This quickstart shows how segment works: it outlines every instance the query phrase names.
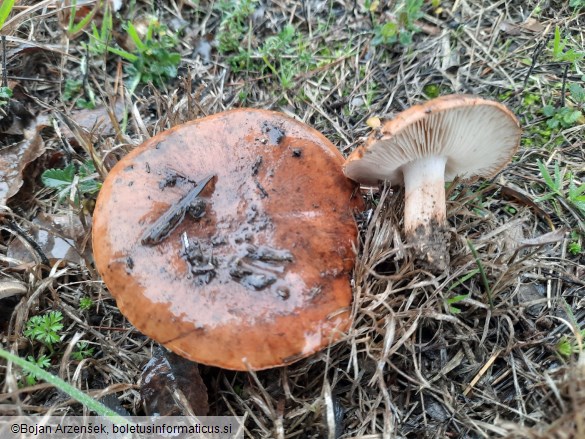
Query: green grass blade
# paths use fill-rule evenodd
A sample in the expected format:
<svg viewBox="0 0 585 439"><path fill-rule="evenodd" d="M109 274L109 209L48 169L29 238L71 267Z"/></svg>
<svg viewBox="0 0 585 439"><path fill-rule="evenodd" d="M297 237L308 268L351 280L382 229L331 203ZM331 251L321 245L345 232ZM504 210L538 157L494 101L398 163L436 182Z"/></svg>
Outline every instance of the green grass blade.
<svg viewBox="0 0 585 439"><path fill-rule="evenodd" d="M555 27L555 33L553 43L553 55L555 59L560 60L562 57L562 53L564 45L564 44L561 43L561 38L559 26Z"/></svg>
<svg viewBox="0 0 585 439"><path fill-rule="evenodd" d="M545 165L539 160L538 159L537 164L538 166L542 176L546 184L549 188L551 190L555 192L556 193L558 193L557 185L555 183L551 175Z"/></svg>
<svg viewBox="0 0 585 439"><path fill-rule="evenodd" d="M111 409L100 403L83 392L70 384L44 370L38 366L5 350L0 347L0 357L12 362L26 371L54 386L85 406L90 410L100 415L116 419L126 424L126 420Z"/></svg>
<svg viewBox="0 0 585 439"><path fill-rule="evenodd" d="M137 56L122 49L120 49L108 46L108 51L115 54L120 56L130 62L134 62L138 60L138 56Z"/></svg>
<svg viewBox="0 0 585 439"><path fill-rule="evenodd" d="M472 270L472 271L456 281L448 288L447 292L449 292L455 288L468 280L480 272L480 271L481 270L477 269Z"/></svg>
<svg viewBox="0 0 585 439"><path fill-rule="evenodd" d="M579 184L581 185L577 186L572 179L569 184L569 198L572 199L580 197L584 192L585 194L585 184Z"/></svg>
<svg viewBox="0 0 585 439"><path fill-rule="evenodd" d="M468 238L467 242L470 249L474 257L476 263L478 267L481 278L488 297L490 308L493 312L494 307L491 288L480 259L478 254L475 248L470 240Z"/></svg>
<svg viewBox="0 0 585 439"><path fill-rule="evenodd" d="M76 24L74 22L76 8L75 7L75 2L73 2L74 7L71 13L70 21L68 31L69 35L74 35L85 29L85 28L93 18L97 10L95 7L87 14Z"/></svg>
<svg viewBox="0 0 585 439"><path fill-rule="evenodd" d="M132 23L128 21L128 28L127 30L128 34L131 38L135 44L139 52L143 52L147 50L147 46L143 43L136 29Z"/></svg>
<svg viewBox="0 0 585 439"><path fill-rule="evenodd" d="M0 29L1 29L13 8L15 1L16 0L3 0L1 4L0 5Z"/></svg>
<svg viewBox="0 0 585 439"><path fill-rule="evenodd" d="M72 0L68 26L68 32L71 33L71 31L74 26L74 22L77 11L77 0Z"/></svg>

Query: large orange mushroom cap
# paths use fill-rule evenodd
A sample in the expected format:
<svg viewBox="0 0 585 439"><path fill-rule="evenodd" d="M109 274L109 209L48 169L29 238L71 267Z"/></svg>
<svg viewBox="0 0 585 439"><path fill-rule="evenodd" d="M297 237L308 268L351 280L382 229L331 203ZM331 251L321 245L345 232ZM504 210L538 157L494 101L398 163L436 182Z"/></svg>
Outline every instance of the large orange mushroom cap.
<svg viewBox="0 0 585 439"><path fill-rule="evenodd" d="M325 137L303 124L279 113L241 108L190 122L159 134L123 158L108 175L98 198L94 216L93 244L96 266L123 313L138 329L180 355L195 361L234 370L258 370L290 363L313 353L339 338L348 327L351 298L350 274L355 258L353 247L357 232L352 210L363 207L361 199L354 196L354 184L344 177L341 168L343 157ZM156 222L208 176L213 176L198 197L206 203L202 214L192 217L187 213L168 234L153 242L143 239Z"/></svg>

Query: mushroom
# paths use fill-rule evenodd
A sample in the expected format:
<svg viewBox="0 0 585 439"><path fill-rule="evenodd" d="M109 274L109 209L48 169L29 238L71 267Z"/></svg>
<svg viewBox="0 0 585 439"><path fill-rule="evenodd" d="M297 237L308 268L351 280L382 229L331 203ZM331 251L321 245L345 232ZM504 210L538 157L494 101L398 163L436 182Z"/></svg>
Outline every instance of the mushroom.
<svg viewBox="0 0 585 439"><path fill-rule="evenodd" d="M233 370L258 370L287 364L312 354L340 338L348 328L351 297L350 272L355 261L354 246L357 234L353 210L363 208L361 197L354 196L355 184L342 175L343 157L324 136L302 123L276 112L247 109L238 109L195 120L160 133L121 159L106 178L98 198L94 215L93 244L96 266L123 314L142 332L178 354L194 361Z"/></svg>
<svg viewBox="0 0 585 439"><path fill-rule="evenodd" d="M450 181L458 176L464 179L475 177L491 177L501 170L511 159L518 147L521 133L521 129L517 118L502 104L468 95L448 95L410 108L384 124L369 137L367 141L350 155L344 165L344 172L347 177L363 184L376 184L382 179L393 185L405 185L404 225L407 241L412 244L419 260L429 269L443 271L449 263L447 250L446 221L445 181Z"/></svg>

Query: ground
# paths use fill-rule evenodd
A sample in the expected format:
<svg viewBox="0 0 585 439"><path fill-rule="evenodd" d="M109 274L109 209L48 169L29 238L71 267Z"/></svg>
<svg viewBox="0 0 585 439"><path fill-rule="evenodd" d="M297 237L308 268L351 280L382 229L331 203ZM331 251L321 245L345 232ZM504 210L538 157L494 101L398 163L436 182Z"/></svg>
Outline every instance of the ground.
<svg viewBox="0 0 585 439"><path fill-rule="evenodd" d="M322 352L287 367L252 373L232 372L200 365L212 415L243 415L248 438L508 437L555 438L585 437L585 255L585 191L584 112L585 2L445 0L260 2L251 0L231 1L116 2L18 1L4 24L7 88L2 88L0 123L2 198L0 309L2 347L62 378L105 404L137 415L145 412L140 377L157 344L140 334L124 318L94 268L91 253L91 212L102 181L118 159L153 135L187 120L238 107L272 109L292 116L321 131L345 156L362 142L379 120L389 119L410 106L447 93L467 93L502 102L517 115L524 130L520 147L511 164L491 180L457 181L447 186L451 266L439 274L417 268L402 234L402 190L388 187L363 192L367 209L356 216L360 230L353 284L352 328L343 340ZM31 413L82 413L82 405L12 362L3 362L0 414Z"/></svg>

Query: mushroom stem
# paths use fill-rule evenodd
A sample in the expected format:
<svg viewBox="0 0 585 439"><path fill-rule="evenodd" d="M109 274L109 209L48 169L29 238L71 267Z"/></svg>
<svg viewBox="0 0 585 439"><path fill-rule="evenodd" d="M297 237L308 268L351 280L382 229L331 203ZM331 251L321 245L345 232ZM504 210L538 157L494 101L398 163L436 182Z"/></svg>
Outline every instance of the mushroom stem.
<svg viewBox="0 0 585 439"><path fill-rule="evenodd" d="M404 176L405 196L404 221L407 240L414 245L417 258L429 264L430 268L440 270L444 269L448 263L448 254L446 246L445 228L446 218L445 183L445 175L446 157L440 156L431 156L418 159L403 166L402 171Z"/></svg>

